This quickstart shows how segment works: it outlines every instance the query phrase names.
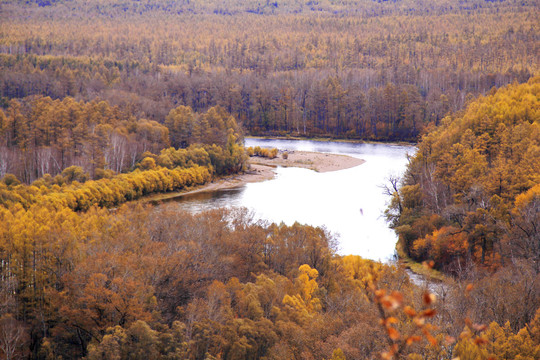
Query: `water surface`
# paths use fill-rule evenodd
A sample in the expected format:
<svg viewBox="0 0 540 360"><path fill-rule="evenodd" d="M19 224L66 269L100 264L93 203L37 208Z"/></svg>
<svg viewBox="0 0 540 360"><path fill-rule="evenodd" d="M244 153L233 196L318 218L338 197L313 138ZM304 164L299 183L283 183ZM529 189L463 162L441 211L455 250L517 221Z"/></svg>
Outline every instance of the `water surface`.
<svg viewBox="0 0 540 360"><path fill-rule="evenodd" d="M381 186L391 174L400 176L405 169L407 161L406 155L414 152L415 147L383 144L362 144L293 140L278 140L246 139L246 146L276 147L282 150L295 151L310 151L348 155L366 160L364 164L348 169L323 173L301 168L277 168L275 179L257 183L250 183L238 188L194 194L178 199L179 206L190 211L200 211L213 208L239 206L251 209L256 217L278 223L283 222L290 225L296 221L315 226L323 226L338 237L340 254L354 254L376 260L386 260L394 256L396 237L394 232L387 227L383 214L388 199L383 193Z"/></svg>

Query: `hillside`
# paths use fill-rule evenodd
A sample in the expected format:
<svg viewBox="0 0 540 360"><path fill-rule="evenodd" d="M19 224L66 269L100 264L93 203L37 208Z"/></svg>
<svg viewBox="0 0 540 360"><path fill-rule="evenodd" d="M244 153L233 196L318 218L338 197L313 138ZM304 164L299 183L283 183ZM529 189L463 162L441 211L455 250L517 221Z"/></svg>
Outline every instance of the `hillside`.
<svg viewBox="0 0 540 360"><path fill-rule="evenodd" d="M393 224L408 255L419 261L434 259L437 267L451 273L459 273L471 263L494 269L519 260L527 261L537 274L540 270L539 234L537 226L540 220L539 206L540 202L540 78L536 77L525 84L513 84L471 102L463 112L443 119L442 124L421 139L416 156L412 159L401 188L394 196L388 215Z"/></svg>

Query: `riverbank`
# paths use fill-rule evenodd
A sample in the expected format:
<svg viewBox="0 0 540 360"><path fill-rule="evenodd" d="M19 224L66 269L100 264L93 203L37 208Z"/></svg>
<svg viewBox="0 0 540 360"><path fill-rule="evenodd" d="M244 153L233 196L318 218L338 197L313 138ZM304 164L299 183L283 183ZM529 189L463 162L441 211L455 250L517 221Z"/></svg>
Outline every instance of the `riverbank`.
<svg viewBox="0 0 540 360"><path fill-rule="evenodd" d="M419 263L410 258L405 251L403 247L402 240L398 239L396 243L396 251L401 265L405 267L410 273L415 275L416 279L420 279L429 283L436 284L445 282L446 278L444 274L422 263Z"/></svg>
<svg viewBox="0 0 540 360"><path fill-rule="evenodd" d="M149 202L156 202L176 198L190 194L201 192L213 191L240 187L248 183L258 182L272 179L275 175L275 167L295 167L304 168L320 172L326 172L342 170L354 167L363 164L364 160L345 155L320 153L303 151L289 151L285 160L281 152L278 157L271 159L253 156L249 159L249 168L243 173L237 174L219 179L207 184L185 191L162 194L157 194L147 197L145 200Z"/></svg>

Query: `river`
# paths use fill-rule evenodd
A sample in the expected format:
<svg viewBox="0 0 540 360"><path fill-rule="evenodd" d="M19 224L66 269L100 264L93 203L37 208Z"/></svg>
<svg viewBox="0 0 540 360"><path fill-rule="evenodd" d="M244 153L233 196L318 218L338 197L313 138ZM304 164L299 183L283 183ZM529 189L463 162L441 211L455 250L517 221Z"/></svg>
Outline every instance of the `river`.
<svg viewBox="0 0 540 360"><path fill-rule="evenodd" d="M323 173L301 168L287 168L277 167L275 179L257 183L249 183L239 188L188 195L177 200L182 209L195 212L213 208L226 206L245 207L252 210L256 218L278 223L293 224L296 220L300 223L324 227L337 237L339 244L339 253L360 255L365 258L384 261L391 259L395 252L396 234L387 226L383 213L389 198L384 195L382 187L390 174L399 176L404 172L407 162L407 154L414 153L415 147L386 144L363 144L298 140L270 140L248 138L245 145L267 147L291 151L308 151L341 154L364 159L366 163L349 169Z"/></svg>

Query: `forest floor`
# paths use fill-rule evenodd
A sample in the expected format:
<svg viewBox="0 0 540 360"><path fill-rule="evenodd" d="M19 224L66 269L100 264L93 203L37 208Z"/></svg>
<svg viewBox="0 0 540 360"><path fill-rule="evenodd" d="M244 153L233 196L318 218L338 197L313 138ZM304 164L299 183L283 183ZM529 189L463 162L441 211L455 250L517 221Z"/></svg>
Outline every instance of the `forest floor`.
<svg viewBox="0 0 540 360"><path fill-rule="evenodd" d="M275 167L297 167L310 169L319 172L325 172L341 170L351 168L363 164L364 160L344 155L319 153L303 151L289 151L287 159L283 159L283 153L280 153L277 158L272 159L254 156L249 159L249 168L243 173L217 179L210 183L186 191L163 194L156 194L143 199L147 201L155 202L179 197L199 192L204 192L235 188L245 185L247 183L258 182L272 179L275 175Z"/></svg>

